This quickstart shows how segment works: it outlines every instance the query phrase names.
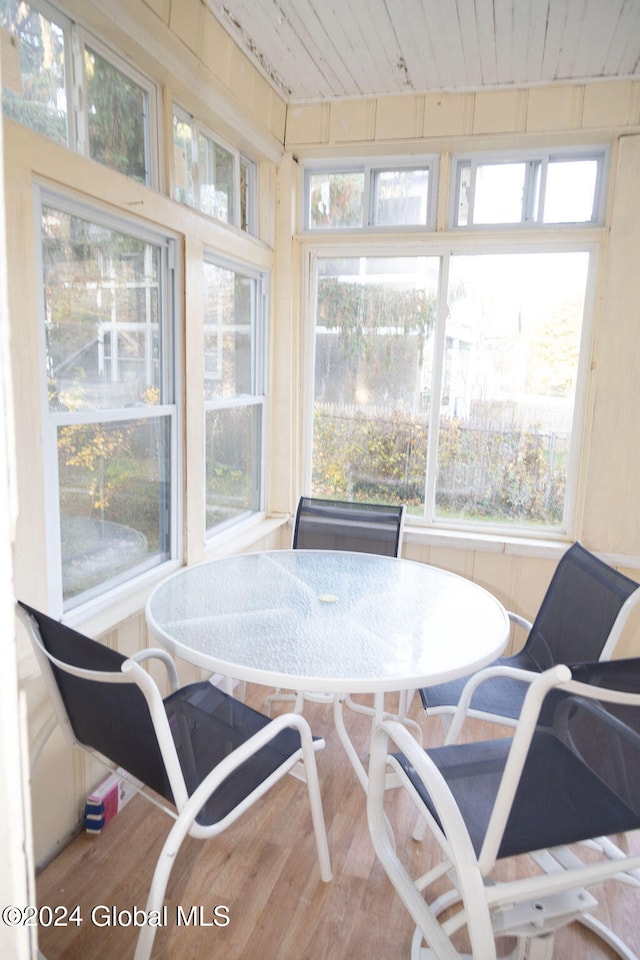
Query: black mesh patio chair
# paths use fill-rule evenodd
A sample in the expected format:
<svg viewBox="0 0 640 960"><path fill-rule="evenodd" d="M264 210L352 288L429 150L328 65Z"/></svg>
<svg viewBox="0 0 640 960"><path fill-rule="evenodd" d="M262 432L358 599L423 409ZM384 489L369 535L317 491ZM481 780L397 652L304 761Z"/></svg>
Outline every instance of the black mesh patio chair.
<svg viewBox="0 0 640 960"><path fill-rule="evenodd" d="M521 671L527 690L519 721L512 737L445 745L424 751L396 721L384 721L375 731L369 768L368 814L370 831L379 860L417 925L410 957L416 958L497 960L510 945L499 943L503 937L516 937L513 959L552 960L554 931L576 920L584 924L626 960L634 960L637 955L592 913L598 904L591 890L606 881L624 883L640 889L640 847L637 836L619 845L619 834L640 829L640 659L556 666L540 674ZM409 855L393 837L394 807L385 802L385 778L390 769L413 800L436 843L425 849L428 873L416 878L415 850Z"/></svg>
<svg viewBox="0 0 640 960"><path fill-rule="evenodd" d="M513 725L517 720L528 685L508 675L511 668L539 673L558 663L571 663L609 659L632 609L640 600L640 585L611 567L576 542L564 554L557 567L533 624L512 613L509 618L529 631L522 649L514 655L500 658L481 672L483 682L473 689L476 679L472 678L467 695L473 690L467 715ZM454 713L469 677L421 689L419 693L427 716L438 714L446 716Z"/></svg>
<svg viewBox="0 0 640 960"><path fill-rule="evenodd" d="M62 730L71 743L131 774L166 802L161 805L175 820L157 861L147 901L147 911L160 910L173 862L186 835L206 839L221 833L286 774L299 762L303 763L322 880L332 879L314 751L323 747L325 742L313 739L306 720L296 714L286 714L271 720L204 680L179 688L173 659L163 650L148 649L128 658L20 602L16 610L30 637ZM172 693L163 699L156 683L140 663L152 657L165 665ZM151 955L155 926L143 925L138 940L134 960L147 960Z"/></svg>
<svg viewBox="0 0 640 960"><path fill-rule="evenodd" d="M403 505L399 506L330 500L305 497L301 497L297 508L292 545L293 549L338 550L369 553L397 557L401 549L405 509Z"/></svg>

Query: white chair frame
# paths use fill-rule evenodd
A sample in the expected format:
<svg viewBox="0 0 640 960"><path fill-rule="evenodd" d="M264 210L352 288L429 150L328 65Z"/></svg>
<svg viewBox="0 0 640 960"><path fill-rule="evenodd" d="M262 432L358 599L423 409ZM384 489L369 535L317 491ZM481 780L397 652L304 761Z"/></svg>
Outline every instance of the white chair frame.
<svg viewBox="0 0 640 960"><path fill-rule="evenodd" d="M302 762L308 794L321 878L325 883L332 879L330 858L315 757L315 752L325 747L324 740L314 740L308 722L298 714L288 713L277 717L238 747L212 770L189 797L159 687L140 663L149 659L159 660L165 666L171 692L179 689L177 672L171 656L162 649L146 649L125 660L120 672L106 672L81 669L62 662L51 656L44 647L37 627L28 613L18 606L18 616L29 633L58 721L67 740L111 768L112 764L94 750L79 742L75 737L50 664L74 676L105 683L135 683L145 697L177 809L144 793L175 820L166 839L156 864L146 904L147 913L161 909L171 870L181 845L186 836L202 839L209 839L223 832L278 781ZM301 748L267 778L223 819L209 826L199 825L195 819L205 802L227 777L286 728L295 728L300 736ZM141 927L133 960L149 960L157 927L148 924Z"/></svg>
<svg viewBox="0 0 640 960"><path fill-rule="evenodd" d="M571 848L563 847L530 853L543 874L502 882L491 876L543 699L554 686L586 698L640 706L640 696L574 682L569 669L562 664L538 675L522 669L513 674L530 685L512 743L481 851L477 857L461 813L445 779L432 760L399 723L385 720L375 730L369 767L368 820L374 848L386 872L416 924L410 960L462 960L450 937L465 925L471 942L472 957L478 960L496 960L495 936L515 936L519 940L512 960L551 960L555 929L577 919L604 939L624 960L638 960L636 955L618 936L590 913L597 902L587 889L610 879L640 888L640 855L626 855L609 838L596 838L584 845L601 853L599 861L583 863ZM412 878L397 852L384 802L388 767L395 773L401 786L407 790L444 854L444 860L417 879ZM439 814L440 824L432 816L389 749L389 741L407 757L423 781ZM454 888L428 903L424 895L430 885L449 875ZM458 731L467 705L461 701L454 723ZM458 906L444 923L439 918L443 911Z"/></svg>

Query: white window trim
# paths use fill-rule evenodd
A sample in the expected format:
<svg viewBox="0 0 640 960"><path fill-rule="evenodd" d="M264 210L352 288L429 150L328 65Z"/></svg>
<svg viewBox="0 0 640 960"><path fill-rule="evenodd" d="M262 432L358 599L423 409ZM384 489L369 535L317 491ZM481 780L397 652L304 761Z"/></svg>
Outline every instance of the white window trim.
<svg viewBox="0 0 640 960"><path fill-rule="evenodd" d="M301 195L303 199L299 216L299 231L308 235L318 236L329 235L333 237L371 232L378 234L401 233L405 234L429 232L435 230L436 223L440 157L436 154L419 154L410 156L361 158L357 160L337 159L330 161L308 160L301 164ZM427 203L428 207L427 224L395 225L378 225L373 222L375 214L374 178L378 172L414 169L429 169L429 177ZM333 228L316 228L309 225L310 180L313 175L364 172L363 222L361 226Z"/></svg>
<svg viewBox="0 0 640 960"><path fill-rule="evenodd" d="M425 495L428 512L423 516L409 515L406 522L418 536L471 538L486 543L524 541L553 543L574 539L578 517L580 486L579 466L587 440L585 435L588 412L588 399L592 375L590 359L592 355L598 262L602 254L602 239L591 230L588 239L582 229L574 226L572 233L547 241L528 235L514 249L513 238L489 236L480 244L477 236L467 237L465 231L417 244L409 240L399 248L397 240L391 245L364 241L355 243L352 237L337 236L334 230L332 244L307 242L303 247L305 317L303 338L302 417L302 490L311 491L313 444L315 355L315 319L317 280L317 260L327 258L340 258L418 256L441 259L438 315L434 332L434 365L437 371L433 384L437 402L432 404L429 417L429 437L435 437L434 425L440 416L440 399L444 367L442 355L446 333L448 264L454 256L512 253L516 254L586 252L590 259L585 291L585 299L567 472L568 479L561 526L555 528L510 524L492 524L481 521L445 520L435 516L435 498L437 442L429 443Z"/></svg>
<svg viewBox="0 0 640 960"><path fill-rule="evenodd" d="M219 224L241 230L241 212L240 167L242 162L249 166L250 174L247 219L247 230L241 232L253 236L257 235L257 165L255 161L208 127L201 121L177 102L173 100L172 109L172 132L173 130L173 118L177 117L180 121L190 126L192 147L192 169L191 173L194 189L194 208L202 215ZM199 167L199 135L203 135L234 157L234 172L233 195L234 217L229 221L220 220L205 212L201 206L201 183ZM173 167L170 188L170 195L174 200L176 191L175 172ZM174 150L173 132L170 149Z"/></svg>
<svg viewBox="0 0 640 960"><path fill-rule="evenodd" d="M127 61L93 34L81 27L74 27L73 32L77 38L74 47L75 77L80 79L81 96L73 96L76 104L77 151L90 158L88 132L85 63L85 48L89 47L112 66L142 89L147 97L147 113L144 124L145 134L145 186L158 191L160 180L159 118L159 100L157 84Z"/></svg>
<svg viewBox="0 0 640 960"><path fill-rule="evenodd" d="M602 227L605 222L607 198L607 188L611 153L610 146L605 144L596 144L582 147L561 147L544 150L477 151L454 154L451 159L451 170L448 212L448 222L450 229L463 232L504 230L519 231L537 229L585 230ZM542 164L540 190L541 194L536 215L513 223L483 223L457 224L461 168L466 165L501 164L535 163ZM544 209L543 196L546 185L546 171L548 163L563 160L598 160L598 170L594 191L594 214L591 220L580 222L551 222L542 220L541 213ZM524 189L529 188L529 174ZM527 197L527 204L532 203L532 197Z"/></svg>
<svg viewBox="0 0 640 960"><path fill-rule="evenodd" d="M256 294L251 373L253 393L220 398L203 399L204 419L209 411L239 408L259 407L261 411L259 461L254 480L258 487L256 494L257 505L255 510L248 510L239 516L208 529L206 518L206 503L203 503L205 549L210 548L235 528L264 514L266 499L268 408L267 369L269 278L268 273L239 261L219 255L211 249L206 249L202 261L256 281ZM204 469L206 475L206 438L203 431L202 447Z"/></svg>
<svg viewBox="0 0 640 960"><path fill-rule="evenodd" d="M172 382L174 402L156 406L117 408L84 411L73 414L50 411L46 375L46 345L43 289L38 290L38 330L43 448L45 539L49 609L53 617L80 620L104 609L114 602L114 595L134 593L149 578L154 579L175 567L182 555L183 504L182 485L184 450L182 423L183 376L182 347L178 333L182 327L179 291L182 287L182 278L175 250L178 238L166 230L156 230L132 218L107 211L100 204L77 198L70 192L37 180L34 184L34 228L37 276L43 277L42 244L42 208L46 206L122 231L163 249L162 319L164 327L163 348L171 358L171 367L163 366L164 377ZM135 576L130 576L104 590L73 601L65 609L63 599L57 435L58 428L67 424L162 419L168 418L170 425L171 477L169 539L169 555L165 561L141 565Z"/></svg>

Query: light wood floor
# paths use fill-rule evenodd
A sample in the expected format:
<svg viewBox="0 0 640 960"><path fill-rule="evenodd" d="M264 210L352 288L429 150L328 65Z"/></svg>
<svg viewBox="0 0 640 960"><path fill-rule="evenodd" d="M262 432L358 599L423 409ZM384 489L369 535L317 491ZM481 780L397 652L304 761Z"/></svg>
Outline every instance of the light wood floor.
<svg viewBox="0 0 640 960"><path fill-rule="evenodd" d="M153 960L399 960L409 960L413 924L375 858L367 830L364 795L334 732L330 707L306 703L305 711L314 732L327 738L327 749L317 756L334 878L326 885L319 878L304 785L287 777L240 821L218 839L206 842L189 839L183 844L172 873L167 893L169 925L157 931ZM130 960L138 930L124 927L96 927L90 920L92 908L102 904L119 910L144 907L154 865L169 825L167 816L139 796L130 802L97 838L81 833L37 878L38 905L79 907L85 922L78 926L40 928L39 947L47 960ZM607 921L611 913L614 927L633 949L640 952L640 893L616 886L602 896L599 915ZM575 924L556 935L554 960L607 960L614 954L582 928ZM404 792L397 792L392 810L394 823L403 823L401 839L415 848L412 855L428 864L429 844L418 845L409 838L416 819ZM201 907L208 921L216 905L228 905L230 922L226 927L178 927L175 922L178 906L187 914L191 906ZM368 719L348 712L347 724L364 759L368 750ZM439 720L424 720L416 699L412 713L421 720L427 741L440 742L442 735ZM250 687L247 701L259 708L265 689Z"/></svg>

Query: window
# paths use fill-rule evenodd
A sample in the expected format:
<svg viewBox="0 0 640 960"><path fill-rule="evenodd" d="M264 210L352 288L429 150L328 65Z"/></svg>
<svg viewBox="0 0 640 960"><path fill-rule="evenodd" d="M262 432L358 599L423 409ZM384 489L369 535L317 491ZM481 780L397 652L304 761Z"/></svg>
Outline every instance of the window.
<svg viewBox="0 0 640 960"><path fill-rule="evenodd" d="M590 152L551 154L515 159L512 154L487 159L481 156L456 159L456 170L453 225L460 227L517 224L585 224L602 222L604 197L603 182L605 151L600 150Z"/></svg>
<svg viewBox="0 0 640 960"><path fill-rule="evenodd" d="M309 297L313 377L309 379L310 493L329 498L406 504L408 514L423 524L488 531L571 536L574 524L583 411L589 365L593 262L598 244L593 227L604 223L608 151L599 147L455 156L441 190L450 191L449 223L430 236L417 238L411 227L432 219L437 162L361 161L328 169L320 162L307 165L304 181L309 230L335 229L334 236L309 243ZM363 240L357 230L337 231L369 210L369 226L394 226L393 242Z"/></svg>
<svg viewBox="0 0 640 960"><path fill-rule="evenodd" d="M71 61L70 22L46 3L29 4L20 0L0 0L0 25L17 39L17 61L12 67L13 82L10 88L5 86L2 95L3 112L9 117L62 144L72 143L73 134L69 127L72 66Z"/></svg>
<svg viewBox="0 0 640 960"><path fill-rule="evenodd" d="M180 202L187 204L220 221L237 226L250 233L256 233L256 168L254 163L212 135L196 120L178 107L174 107L173 122L174 154L174 198Z"/></svg>
<svg viewBox="0 0 640 960"><path fill-rule="evenodd" d="M206 487L206 531L208 535L261 509L263 502L263 442L265 391L264 380L264 322L265 282L262 276L210 258L203 263L204 295L204 372Z"/></svg>
<svg viewBox="0 0 640 960"><path fill-rule="evenodd" d="M34 130L142 183L152 186L157 185L156 86L61 14L45 0L0 0L0 24L17 38L20 60L13 72L15 89L3 89L3 107L7 115ZM79 92L74 96L74 76Z"/></svg>
<svg viewBox="0 0 640 960"><path fill-rule="evenodd" d="M338 230L370 228L391 228L402 229L419 227L433 229L434 221L434 207L433 196L435 188L436 163L434 158L426 158L415 162L384 165L372 162L355 166L334 164L330 168L311 165L305 170L305 230Z"/></svg>
<svg viewBox="0 0 640 960"><path fill-rule="evenodd" d="M174 353L175 306L174 241L107 218L72 201L41 190L41 219L43 346L46 407L45 467L52 607L61 611L85 602L177 555L177 419Z"/></svg>
<svg viewBox="0 0 640 960"><path fill-rule="evenodd" d="M566 530L575 475L571 471L576 438L575 421L590 253L583 251L540 251L534 252L449 253L436 256L319 256L316 262L314 393L313 401L312 494L354 500L406 503L409 514L443 524L459 523Z"/></svg>
<svg viewBox="0 0 640 960"><path fill-rule="evenodd" d="M158 179L151 172L151 159L157 154L150 146L156 127L148 121L155 113L155 90L142 76L122 63L116 66L111 56L94 42L84 44L84 71L87 106L86 111L86 141L88 154L91 158L140 182L150 185Z"/></svg>

